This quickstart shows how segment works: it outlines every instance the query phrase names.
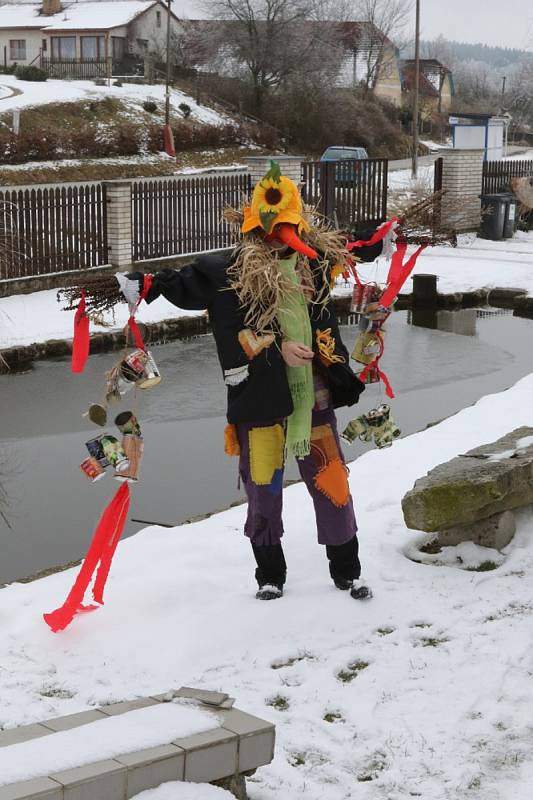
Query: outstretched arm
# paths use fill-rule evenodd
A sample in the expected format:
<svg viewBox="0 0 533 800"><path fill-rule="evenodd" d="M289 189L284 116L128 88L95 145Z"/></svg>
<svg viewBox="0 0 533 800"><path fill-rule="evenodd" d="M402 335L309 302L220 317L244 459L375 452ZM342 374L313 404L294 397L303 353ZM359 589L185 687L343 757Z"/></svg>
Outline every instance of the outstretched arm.
<svg viewBox="0 0 533 800"><path fill-rule="evenodd" d="M191 310L205 310L210 304L214 293L216 289L217 275L212 265L206 265L204 261L199 260L179 270L165 269L150 276L152 282L149 286L146 282L144 273L138 272L123 274L119 272L116 276L122 293L130 306L135 306L146 288L145 300L149 304L162 295L170 302L181 308Z"/></svg>

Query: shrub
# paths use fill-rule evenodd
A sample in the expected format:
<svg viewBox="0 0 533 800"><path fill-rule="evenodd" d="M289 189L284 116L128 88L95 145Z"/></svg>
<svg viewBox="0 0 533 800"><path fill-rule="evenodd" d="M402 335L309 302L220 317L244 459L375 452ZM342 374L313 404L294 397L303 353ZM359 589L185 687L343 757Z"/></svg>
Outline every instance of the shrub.
<svg viewBox="0 0 533 800"><path fill-rule="evenodd" d="M143 102L143 108L146 112L151 113L153 113L157 111L157 105L154 101L150 100L148 100Z"/></svg>
<svg viewBox="0 0 533 800"><path fill-rule="evenodd" d="M25 66L23 65L18 65L15 70L15 76L19 79L29 81L33 81L42 82L47 80L47 73L38 67L30 65Z"/></svg>
<svg viewBox="0 0 533 800"><path fill-rule="evenodd" d="M182 113L185 119L187 119L191 116L192 110L192 109L187 103L181 102L178 107L179 109Z"/></svg>

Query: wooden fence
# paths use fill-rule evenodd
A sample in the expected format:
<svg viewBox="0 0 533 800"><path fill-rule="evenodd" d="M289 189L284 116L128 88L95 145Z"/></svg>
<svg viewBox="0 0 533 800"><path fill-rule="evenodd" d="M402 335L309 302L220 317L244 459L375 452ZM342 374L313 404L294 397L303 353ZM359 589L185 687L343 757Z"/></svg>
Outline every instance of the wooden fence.
<svg viewBox="0 0 533 800"><path fill-rule="evenodd" d="M485 161L483 165L482 194L488 194L497 193L510 190L510 182L513 177L533 177L533 160L507 160L505 161Z"/></svg>
<svg viewBox="0 0 533 800"><path fill-rule="evenodd" d="M106 78L111 76L113 71L113 62L111 58L79 60L71 59L59 60L42 57L40 61L41 68L52 78L75 80L87 80L95 78Z"/></svg>
<svg viewBox="0 0 533 800"><path fill-rule="evenodd" d="M223 212L226 206L240 207L244 195L249 195L251 188L251 175L239 173L226 175L168 179L140 180L132 183L132 253L134 262L169 256L201 252L229 247L235 240L235 233L223 219Z"/></svg>
<svg viewBox="0 0 533 800"><path fill-rule="evenodd" d="M302 167L302 195L306 203L315 207L336 225L357 230L386 221L387 212L388 159L365 159L330 162L303 162Z"/></svg>
<svg viewBox="0 0 533 800"><path fill-rule="evenodd" d="M108 264L106 197L105 185L92 184L64 187L44 187L33 189L0 189L0 279L19 278L101 266Z"/></svg>

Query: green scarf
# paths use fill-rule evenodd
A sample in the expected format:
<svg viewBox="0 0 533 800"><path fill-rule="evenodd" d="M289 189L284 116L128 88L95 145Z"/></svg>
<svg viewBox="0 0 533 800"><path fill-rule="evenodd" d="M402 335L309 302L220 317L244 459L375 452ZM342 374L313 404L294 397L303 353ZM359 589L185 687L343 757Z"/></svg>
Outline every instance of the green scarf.
<svg viewBox="0 0 533 800"><path fill-rule="evenodd" d="M294 410L287 422L286 445L286 456L293 455L300 459L309 455L312 423L312 411L315 401L312 367L311 361L307 366L293 367L286 366L288 381L293 402ZM293 284L294 288L283 297L278 315L278 320L284 339L303 344L312 349L312 332L306 300L296 268L298 256L295 252L291 257L279 261L278 266L283 275Z"/></svg>

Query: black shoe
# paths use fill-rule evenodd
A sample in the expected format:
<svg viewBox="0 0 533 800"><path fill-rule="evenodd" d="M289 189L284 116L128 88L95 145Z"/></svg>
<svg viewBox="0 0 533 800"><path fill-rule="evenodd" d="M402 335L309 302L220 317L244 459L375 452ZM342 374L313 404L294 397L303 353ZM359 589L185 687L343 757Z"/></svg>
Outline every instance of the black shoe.
<svg viewBox="0 0 533 800"><path fill-rule="evenodd" d="M373 596L372 590L365 581L360 578L353 581L353 584L351 589L350 594L352 598L358 600L362 600L371 599Z"/></svg>
<svg viewBox="0 0 533 800"><path fill-rule="evenodd" d="M283 585L266 584L260 587L256 594L256 599L263 600L272 600L281 598L283 595Z"/></svg>
<svg viewBox="0 0 533 800"><path fill-rule="evenodd" d="M334 580L334 584L336 588L342 591L347 591L351 589L353 584L353 580L349 579L338 578Z"/></svg>

